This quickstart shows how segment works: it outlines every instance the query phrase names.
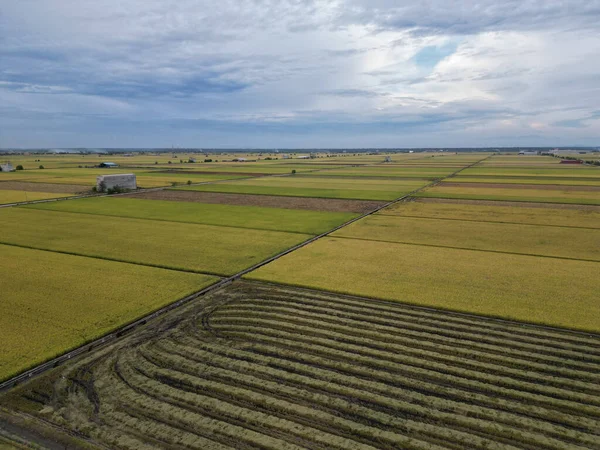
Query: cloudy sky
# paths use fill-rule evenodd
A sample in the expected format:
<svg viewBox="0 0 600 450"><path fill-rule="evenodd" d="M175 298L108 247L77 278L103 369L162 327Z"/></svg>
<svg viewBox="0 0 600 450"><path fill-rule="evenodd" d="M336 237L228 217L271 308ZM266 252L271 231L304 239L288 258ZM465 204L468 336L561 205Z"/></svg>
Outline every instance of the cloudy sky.
<svg viewBox="0 0 600 450"><path fill-rule="evenodd" d="M217 1L159 0L0 0L0 148L17 147L309 147L414 147L553 145L600 145L600 0L487 0L481 1L415 0L221 0Z"/></svg>

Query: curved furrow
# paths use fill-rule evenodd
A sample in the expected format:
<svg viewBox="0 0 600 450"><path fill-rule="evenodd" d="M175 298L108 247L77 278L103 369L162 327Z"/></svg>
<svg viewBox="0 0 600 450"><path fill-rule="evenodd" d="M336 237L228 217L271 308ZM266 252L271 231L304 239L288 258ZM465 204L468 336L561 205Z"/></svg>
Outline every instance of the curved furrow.
<svg viewBox="0 0 600 450"><path fill-rule="evenodd" d="M474 332L472 328L451 328L440 322L429 324L422 320L416 321L410 317L402 315L390 316L376 315L369 311L367 307L354 311L341 308L337 304L315 305L305 302L301 299L278 299L262 298L260 299L246 299L230 304L218 311L225 311L231 308L243 307L272 308L288 308L298 311L303 311L307 314L323 315L343 319L358 320L365 326L379 326L388 327L395 333L399 333L413 331L421 333L429 333L442 339L455 339L463 345L475 345L488 344L494 346L510 343L512 351L521 351L527 354L545 355L558 358L568 357L573 360L578 360L596 364L600 364L600 351L596 354L590 349L580 345L577 349L569 348L554 348L548 345L547 341L540 341L536 343L525 343L513 340L513 335L505 333Z"/></svg>
<svg viewBox="0 0 600 450"><path fill-rule="evenodd" d="M117 364L111 378L111 384L110 389L114 391L119 406L125 409L135 408L139 411L144 411L152 417L162 422L176 430L186 431L237 449L254 450L300 450L301 447L292 445L287 442L264 435L235 424L191 411L178 404L171 403L157 388L153 380L147 378L126 364ZM231 422L236 422L234 417Z"/></svg>
<svg viewBox="0 0 600 450"><path fill-rule="evenodd" d="M190 410L200 410L204 413L205 405L209 403L211 414L222 414L230 421L235 418L243 422L245 427L267 436L275 436L279 439L286 439L290 445L294 442L300 443L303 448L343 449L352 448L366 450L374 448L370 445L323 431L291 420L289 414L283 414L279 408L284 401L231 385L205 379L200 376L207 368L201 369L197 375L192 375L159 366L146 359L138 359L135 369L141 375L163 395L169 398L169 402ZM339 425L341 419L334 417L324 417L331 426ZM297 409L301 406L290 404ZM377 440L378 436L374 434L373 439ZM317 418L311 420L316 423ZM312 410L314 416L317 412ZM196 399L192 404L191 399Z"/></svg>
<svg viewBox="0 0 600 450"><path fill-rule="evenodd" d="M396 417L376 412L358 404L325 395L320 397L295 388L290 389L271 381L254 377L247 374L232 373L226 369L211 367L194 374L185 373L190 377L188 381L206 388L207 378L215 377L219 381L208 384L214 389L220 389L224 392L238 392L240 384L256 393L268 391L267 398L286 399L279 402L281 410L274 413L299 423L299 413L304 413L314 427L314 421L322 427L329 428L329 432L333 432L332 423L339 427L347 426L339 432L351 435L355 440L360 439L367 443L379 442L378 447L385 448L396 448L407 438L393 430L408 431L413 435L421 436L429 441L423 444L427 448L436 443L452 448L462 449L467 444L474 448L485 448L498 442L503 442L506 447L513 441L509 438L510 430L500 428L492 422L485 424L484 431L478 430L475 420L461 419L469 424L461 426L456 424L462 420L440 422L439 414L429 416L425 422L406 417L407 408L402 417ZM344 419L345 415L340 418L340 412L345 412L344 407L355 415L360 414L373 420L385 421L386 429L363 426L353 420ZM313 406L304 408L297 404L298 397L307 396L316 404L321 403L337 409L337 415L324 414ZM519 440L520 448L540 448L531 446L523 446L524 442ZM177 372L181 371L181 361L177 361ZM491 433L488 428L499 428L496 433ZM172 356L163 355L170 362L174 361ZM291 406L287 405L289 397L294 399ZM276 400L271 400L270 405L274 409ZM536 441L543 436L535 436ZM199 382L198 376L205 380ZM546 448L562 448L551 446ZM168 372L175 372L168 368ZM240 397L239 392L236 398Z"/></svg>
<svg viewBox="0 0 600 450"><path fill-rule="evenodd" d="M446 405L449 401L453 408L464 408L471 405L494 410L495 413L506 412L520 421L529 418L544 421L556 426L577 432L600 432L598 421L590 420L581 416L573 417L555 410L497 397L495 398L471 392L467 394L460 390L406 377L390 379L389 374L378 372L352 364L341 367L339 363L323 358L306 355L300 361L296 356L297 352L283 353L280 349L275 358L255 351L257 347L232 348L200 341L189 337L183 337L175 342L161 342L160 346L193 359L196 351L204 351L218 357L223 356L231 360L252 363L255 370L276 370L294 378L298 375L304 375L313 387L325 386L329 388L334 380L339 386L355 388L357 392L364 392L368 401L374 398L371 394L384 398L395 397L427 406ZM377 381L382 375L386 380ZM473 414L467 411L466 415ZM286 378L280 374L281 379ZM386 405L380 405L385 409Z"/></svg>
<svg viewBox="0 0 600 450"><path fill-rule="evenodd" d="M516 375L518 369L532 371L544 371L557 379L551 380L545 377L544 382L560 382L560 378L573 374L562 382L574 390L578 387L586 392L593 391L596 386L600 386L600 376L598 369L588 364L587 371L580 370L583 365L579 364L577 369L567 369L566 365L573 367L565 354L560 361L555 358L545 358L545 365L538 362L539 358L531 353L511 352L510 356L506 354L506 346L477 345L454 338L441 339L426 332L422 333L411 331L407 332L397 331L384 326L366 327L359 320L341 319L327 315L308 314L302 311L285 308L271 308L249 305L244 307L236 306L217 312L214 317L251 317L258 316L265 319L295 321L311 325L318 329L337 330L347 335L361 339L371 337L371 345L385 346L402 352L417 353L421 351L446 354L458 361L462 359L465 364L472 365L486 369L486 364L490 365L489 371L505 370L508 376L512 369ZM578 384L578 378L588 380L595 384L586 386L582 383ZM533 362L524 357L535 358ZM381 341L381 336L385 336L385 342ZM600 387L595 390L600 395ZM557 367L561 362L564 367Z"/></svg>
<svg viewBox="0 0 600 450"><path fill-rule="evenodd" d="M571 401L597 408L600 414L600 399L574 391L544 386L520 380L515 380L502 374L498 375L470 369L451 362L435 362L428 359L417 358L404 355L398 355L390 351L373 349L355 342L350 339L345 335L333 332L317 332L314 328L302 326L295 323L289 324L262 319L245 317L241 318L229 317L223 320L217 318L213 318L213 326L221 332L226 328L232 327L258 329L260 333L283 333L297 341L308 344L317 343L321 345L351 353L356 357L360 356L370 358L380 366L386 364L391 367L404 366L408 365L426 370L466 377L476 380L497 384L504 387Z"/></svg>
<svg viewBox="0 0 600 450"><path fill-rule="evenodd" d="M292 333L272 329L266 330L262 327L247 324L243 326L228 325L227 337L236 337L246 342L260 343L266 346L278 347L282 346L300 353L311 353L320 356L324 355L336 361L360 364L380 371L394 373L402 377L406 376L431 381L442 386L459 387L468 391L473 391L483 393L495 393L519 400L525 397L542 404L549 404L553 407L557 406L577 415L587 415L594 418L600 417L600 410L594 406L563 399L557 399L552 396L530 392L520 389L518 385L511 388L502 386L492 377L488 379L482 376L474 377L470 374L466 376L464 371L456 370L437 371L422 362L420 366L412 366L401 362L397 364L383 361L375 357L362 355L356 352L345 350L343 346L333 345L334 341L323 344L319 342L315 344L300 340ZM310 341L317 342L318 338Z"/></svg>
<svg viewBox="0 0 600 450"><path fill-rule="evenodd" d="M424 308L408 304L375 299L363 299L335 294L318 294L311 291L284 289L273 286L253 286L242 293L245 298L253 298L256 291L267 298L274 298L293 299L301 297L303 301L325 302L332 303L340 309L346 307L355 308L359 312L363 312L367 316L379 314L383 317L413 317L416 324L419 320L434 321L434 326L447 327L453 325L468 331L480 330L483 335L494 332L505 334L513 342L522 339L534 339L539 343L551 346L555 345L561 347L571 344L574 352L582 348L587 348L586 352L600 355L600 337L591 333L587 335L580 332L576 333L530 325L525 323L521 324L516 322L488 320L483 316L479 318L431 308ZM240 286L243 290L246 286Z"/></svg>
<svg viewBox="0 0 600 450"><path fill-rule="evenodd" d="M560 443L574 445L584 437L580 430L571 430L548 423L494 409L462 404L455 401L427 396L412 392L388 388L385 396L346 385L337 377L330 374L326 383L319 379L268 367L259 363L250 363L216 355L212 353L178 345L165 346L161 343L156 345L162 350L165 363L180 370L185 361L194 361L187 370L193 371L194 364L209 365L226 371L230 382L241 382L231 372L249 374L258 379L253 385L253 389L263 389L266 383L270 383L274 393L288 391L287 386L318 394L309 396L305 393L293 391L288 394L292 399L307 398L307 404L322 404L326 407L334 406L339 410L350 411L351 415L360 413L369 421L377 421L385 427L392 427L398 416L406 416L406 411L419 411L416 407L426 410L431 416L424 419L429 422L438 421L450 411L459 417L443 425L487 437L499 442L512 443L522 447L533 441L539 441L540 435L555 439L556 448L560 448ZM592 436L582 439L593 444L599 436ZM519 430L519 438L510 437L514 430ZM535 439L531 438L531 432L540 434ZM173 359L174 353L184 360ZM338 398L343 399L345 403L339 403ZM494 434L490 434L491 429L497 430ZM351 400L350 406L347 405L347 399ZM477 424L473 425L475 419Z"/></svg>

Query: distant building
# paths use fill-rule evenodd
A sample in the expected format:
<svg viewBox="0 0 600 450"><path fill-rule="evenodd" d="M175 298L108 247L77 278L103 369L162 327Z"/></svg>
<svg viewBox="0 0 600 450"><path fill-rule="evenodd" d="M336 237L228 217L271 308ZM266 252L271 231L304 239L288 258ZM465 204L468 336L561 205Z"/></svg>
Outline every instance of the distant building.
<svg viewBox="0 0 600 450"><path fill-rule="evenodd" d="M519 155L532 156L537 155L540 153L536 151L521 151L517 154Z"/></svg>
<svg viewBox="0 0 600 450"><path fill-rule="evenodd" d="M247 159L242 157L238 158L234 158L233 161L236 162L243 162L247 161Z"/></svg>
<svg viewBox="0 0 600 450"><path fill-rule="evenodd" d="M189 158L189 163L196 163L196 158L192 157Z"/></svg>
<svg viewBox="0 0 600 450"><path fill-rule="evenodd" d="M15 169L10 162L8 162L4 164L0 164L0 172L10 172L15 171Z"/></svg>
<svg viewBox="0 0 600 450"><path fill-rule="evenodd" d="M296 158L301 159L308 159L311 157L308 155L300 155Z"/></svg>
<svg viewBox="0 0 600 450"><path fill-rule="evenodd" d="M97 176L97 183L96 187L99 192L104 192L109 189L113 189L117 188L122 189L132 190L137 188L136 179L136 174L112 174L110 175L101 175Z"/></svg>
<svg viewBox="0 0 600 450"><path fill-rule="evenodd" d="M384 163L388 163L392 162L391 156L385 156Z"/></svg>
<svg viewBox="0 0 600 450"><path fill-rule="evenodd" d="M104 168L115 168L119 167L116 163L108 162L104 162L100 163L99 167Z"/></svg>

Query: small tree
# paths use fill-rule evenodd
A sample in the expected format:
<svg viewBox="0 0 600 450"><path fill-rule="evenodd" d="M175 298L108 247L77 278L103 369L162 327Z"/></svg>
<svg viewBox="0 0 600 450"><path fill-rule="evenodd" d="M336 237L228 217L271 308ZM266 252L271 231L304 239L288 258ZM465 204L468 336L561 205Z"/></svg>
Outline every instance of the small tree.
<svg viewBox="0 0 600 450"><path fill-rule="evenodd" d="M296 169L292 169L291 173L294 174L296 174Z"/></svg>
<svg viewBox="0 0 600 450"><path fill-rule="evenodd" d="M44 167L45 166L41 165L40 164L39 169L44 169Z"/></svg>
<svg viewBox="0 0 600 450"><path fill-rule="evenodd" d="M189 179L187 182L188 185L191 185L192 183L191 179L190 181Z"/></svg>
<svg viewBox="0 0 600 450"><path fill-rule="evenodd" d="M16 168L16 170L24 170L23 166L21 165L17 165Z"/></svg>

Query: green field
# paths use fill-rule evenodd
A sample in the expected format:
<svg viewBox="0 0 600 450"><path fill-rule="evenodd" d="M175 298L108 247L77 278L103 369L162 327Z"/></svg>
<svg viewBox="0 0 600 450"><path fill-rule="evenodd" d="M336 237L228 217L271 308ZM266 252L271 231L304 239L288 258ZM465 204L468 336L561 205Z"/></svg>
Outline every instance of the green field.
<svg viewBox="0 0 600 450"><path fill-rule="evenodd" d="M600 192L580 190L540 189L530 188L524 189L504 188L468 187L458 187L443 185L429 188L420 192L414 196L419 197L445 198L456 199L495 200L529 202L540 202L578 204L600 205Z"/></svg>
<svg viewBox="0 0 600 450"><path fill-rule="evenodd" d="M511 177L486 177L464 176L458 176L450 178L444 180L444 183L454 183L458 182L463 183L494 183L513 184L562 185L585 186L600 186L600 179L573 178L559 177L523 177L519 178Z"/></svg>
<svg viewBox="0 0 600 450"><path fill-rule="evenodd" d="M0 210L0 221L2 228L0 242L22 246L155 266L160 267L222 275L231 275L287 248L308 239L310 235L272 231L231 228L208 225L161 221L48 211L20 208L8 208Z"/></svg>
<svg viewBox="0 0 600 450"><path fill-rule="evenodd" d="M72 194L51 193L43 192L11 190L0 190L0 204L6 204L38 200L57 198L62 198L72 196Z"/></svg>
<svg viewBox="0 0 600 450"><path fill-rule="evenodd" d="M3 350L0 354L0 380L4 379L100 336L126 323L215 282L215 277L154 268L9 246L0 244L0 274L0 290L2 294L3 312L0 316L0 327L2 334Z"/></svg>
<svg viewBox="0 0 600 450"><path fill-rule="evenodd" d="M154 200L134 199L123 197L101 197L56 203L47 203L32 205L35 209L40 209L102 215L192 223L268 230L296 232L310 234L319 234L335 227L358 215L353 213L326 212L247 206L242 206Z"/></svg>
<svg viewBox="0 0 600 450"><path fill-rule="evenodd" d="M396 177L403 178L443 178L459 169L455 167L448 168L432 167L422 167L418 166L412 167L402 167L382 165L339 169L327 171L327 176L342 176L365 177L375 177L392 178Z"/></svg>
<svg viewBox="0 0 600 450"><path fill-rule="evenodd" d="M517 167L507 168L503 167L499 168L493 167L475 167L463 170L460 175L491 176L524 176L528 177L541 176L564 177L581 177L600 178L600 168L596 168L587 166L579 166L575 167L567 165L562 166L551 166L554 168L545 168Z"/></svg>
<svg viewBox="0 0 600 450"><path fill-rule="evenodd" d="M342 179L319 177L300 176L298 177L282 177L266 178L225 182L209 185L204 185L176 188L180 189L210 192L238 193L268 195L276 195L306 197L335 198L367 200L392 200L427 184L427 180L402 180Z"/></svg>
<svg viewBox="0 0 600 450"><path fill-rule="evenodd" d="M426 306L563 327L600 332L600 305L597 300L597 275L600 265L596 262L568 260L404 244L337 238L323 238L252 272L247 278L295 285L416 304Z"/></svg>
<svg viewBox="0 0 600 450"><path fill-rule="evenodd" d="M391 215L445 219L471 220L479 222L516 223L527 224L590 228L600 228L600 208L591 206L580 209L561 210L548 205L548 207L534 208L523 206L504 206L449 203L429 203L425 201L410 201L395 204L381 211L380 214Z"/></svg>
<svg viewBox="0 0 600 450"><path fill-rule="evenodd" d="M586 260L600 261L600 232L552 226L481 222L439 219L403 217L388 215L372 215L336 231L332 236L412 244L514 253L519 254L548 256ZM574 231L578 237L573 238Z"/></svg>

